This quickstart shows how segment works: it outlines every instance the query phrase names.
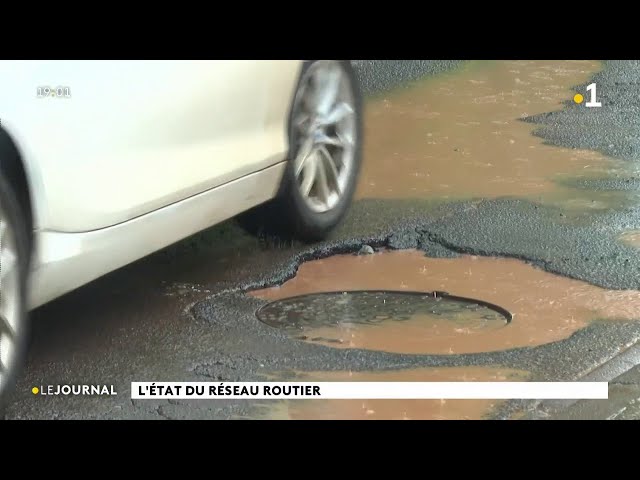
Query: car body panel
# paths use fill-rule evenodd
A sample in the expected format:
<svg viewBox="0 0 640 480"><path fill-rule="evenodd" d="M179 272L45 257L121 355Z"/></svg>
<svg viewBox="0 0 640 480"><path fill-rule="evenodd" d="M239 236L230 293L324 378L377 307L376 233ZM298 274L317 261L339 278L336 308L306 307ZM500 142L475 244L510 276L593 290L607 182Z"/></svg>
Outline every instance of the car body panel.
<svg viewBox="0 0 640 480"><path fill-rule="evenodd" d="M287 162L281 162L275 165L144 215L111 227L84 233L73 233L41 231L35 233L36 255L30 279L28 306L32 309L114 270L264 202L276 196Z"/></svg>
<svg viewBox="0 0 640 480"><path fill-rule="evenodd" d="M34 220L33 243L28 305L31 310L103 275L275 197L280 187L288 153L288 117L303 61L124 61L0 61L0 124L19 150L28 179ZM38 87L68 88L70 96L38 97Z"/></svg>
<svg viewBox="0 0 640 480"><path fill-rule="evenodd" d="M301 66L301 61L4 61L0 65L0 121L20 149L30 181L36 231L83 232L102 229L123 223L223 185L283 161L286 157L288 145L286 129L291 101ZM69 87L70 98L37 98L38 86ZM222 211L230 209L221 204Z"/></svg>

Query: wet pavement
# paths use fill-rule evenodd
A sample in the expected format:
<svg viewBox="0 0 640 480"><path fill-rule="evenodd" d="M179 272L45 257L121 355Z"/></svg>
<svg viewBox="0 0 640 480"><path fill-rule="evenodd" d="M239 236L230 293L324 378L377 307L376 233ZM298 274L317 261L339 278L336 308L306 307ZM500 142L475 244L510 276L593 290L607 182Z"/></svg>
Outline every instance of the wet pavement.
<svg viewBox="0 0 640 480"><path fill-rule="evenodd" d="M502 403L496 400L380 400L375 400L352 400L298 401L280 402L265 409L262 418L285 419L301 419L318 420L322 419L341 420L349 419L358 420L446 420L481 419ZM380 382L409 381L421 382L430 381L441 382L448 381L473 381L477 382L488 381L526 381L529 376L527 372L491 367L453 367L449 368L427 368L389 372L312 372L282 377L291 381L353 381Z"/></svg>
<svg viewBox="0 0 640 480"><path fill-rule="evenodd" d="M635 236L640 229L637 152L640 100L629 93L640 78L636 62L433 62L417 62L399 70L394 62L355 62L370 95L367 102L365 159L357 199L344 223L327 242L308 246L264 233L254 238L231 220L112 274L35 312L33 340L28 364L6 418L522 418L542 408L537 402L397 402L343 402L157 401L129 400L130 381L247 381L267 378L352 379L491 379L572 380L584 378L633 349L640 336L640 253ZM370 325L352 312L352 324L333 325L306 323L297 334L259 321L255 313L272 299L342 289L441 291L499 305L515 315L507 326L482 317L489 312L463 310L455 302L426 311L395 298L403 321L383 316ZM43 397L30 394L33 384L101 383L117 385L118 397ZM570 100L595 77L604 107L588 109ZM616 395L627 417L633 417L635 390L622 381ZM355 255L365 243L378 251L373 255ZM597 412L575 404L569 408Z"/></svg>
<svg viewBox="0 0 640 480"><path fill-rule="evenodd" d="M569 151L544 145L541 139L530 134L536 126L520 120L540 113L560 109L570 86L583 82L600 66L594 62L554 62L510 61L506 62L471 62L454 71L411 86L368 105L365 127L366 140L364 152L365 165L357 195L361 198L397 198L432 197L442 200L514 196L532 198L544 194L544 199L563 199L574 201L576 192L556 180L569 176L575 179L595 178L617 166L616 162L591 151Z"/></svg>
<svg viewBox="0 0 640 480"><path fill-rule="evenodd" d="M337 348L360 348L403 353L427 353L442 354L486 352L548 343L566 338L594 320L636 320L640 311L640 290L609 290L549 273L518 260L463 255L453 259L434 259L417 250L400 250L366 256L340 255L305 263L299 268L296 277L277 287L250 293L260 298L272 300L325 291L349 291L353 289L431 292L445 291L450 294L496 305L509 312L514 318L509 322L499 313L476 303L455 305L442 296L435 301L419 298L401 310L393 304L388 312L381 300L372 304L352 307L353 302L346 302L347 309L356 308L361 316L368 310L375 310L374 319L388 315L389 320L357 325L338 301L329 297L324 305L313 306L307 315L320 323L323 319L317 312L322 312L326 324L304 329L303 334L308 340L332 345ZM342 294L342 302L349 296Z"/></svg>

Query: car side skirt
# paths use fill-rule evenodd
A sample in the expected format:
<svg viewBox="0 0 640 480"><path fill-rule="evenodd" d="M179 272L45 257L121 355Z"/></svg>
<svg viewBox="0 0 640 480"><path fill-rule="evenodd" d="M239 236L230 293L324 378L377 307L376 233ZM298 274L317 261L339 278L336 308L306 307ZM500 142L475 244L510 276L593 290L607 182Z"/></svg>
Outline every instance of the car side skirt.
<svg viewBox="0 0 640 480"><path fill-rule="evenodd" d="M51 231L35 232L35 250L30 282L28 307L33 309L110 272L269 200L277 195L287 162L282 162L141 216L107 228L79 233L67 233Z"/></svg>

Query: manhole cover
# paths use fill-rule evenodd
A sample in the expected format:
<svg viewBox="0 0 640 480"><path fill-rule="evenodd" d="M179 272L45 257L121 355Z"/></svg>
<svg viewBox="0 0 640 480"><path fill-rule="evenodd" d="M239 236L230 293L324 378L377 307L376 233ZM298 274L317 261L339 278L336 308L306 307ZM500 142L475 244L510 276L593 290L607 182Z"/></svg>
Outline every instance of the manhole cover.
<svg viewBox="0 0 640 480"><path fill-rule="evenodd" d="M443 292L369 291L349 291L311 294L287 298L269 303L258 310L257 315L259 320L273 327L283 329L297 339L344 348L359 348L406 353L427 353L443 350L443 341L454 354L458 337L464 337L466 342L473 336L484 335L506 326L511 320L511 314L501 307L473 299L453 296Z"/></svg>

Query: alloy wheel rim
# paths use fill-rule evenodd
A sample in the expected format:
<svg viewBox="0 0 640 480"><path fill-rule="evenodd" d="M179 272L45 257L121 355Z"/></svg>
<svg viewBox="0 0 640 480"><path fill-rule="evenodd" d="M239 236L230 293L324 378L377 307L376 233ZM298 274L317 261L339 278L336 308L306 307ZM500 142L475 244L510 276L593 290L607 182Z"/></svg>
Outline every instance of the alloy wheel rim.
<svg viewBox="0 0 640 480"><path fill-rule="evenodd" d="M16 367L17 357L17 340L19 333L20 303L19 299L21 295L20 289L19 268L15 233L0 204L0 392L4 390L11 374Z"/></svg>
<svg viewBox="0 0 640 480"><path fill-rule="evenodd" d="M316 213L323 213L331 210L337 206L346 190L353 169L356 137L356 125L354 99L351 80L341 64L336 61L317 61L310 66L302 77L298 91L295 98L292 119L293 135L296 147L294 160L294 173L298 190L308 207Z"/></svg>

